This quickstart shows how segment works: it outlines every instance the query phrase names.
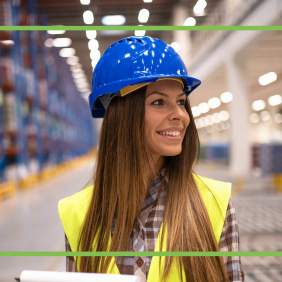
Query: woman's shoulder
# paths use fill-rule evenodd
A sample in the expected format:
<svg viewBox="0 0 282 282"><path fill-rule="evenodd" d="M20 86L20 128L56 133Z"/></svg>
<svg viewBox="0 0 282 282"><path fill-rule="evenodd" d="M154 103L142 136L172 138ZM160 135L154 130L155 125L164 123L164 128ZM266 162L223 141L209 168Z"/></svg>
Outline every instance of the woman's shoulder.
<svg viewBox="0 0 282 282"><path fill-rule="evenodd" d="M228 182L224 182L197 175L194 174L194 176L195 182L202 197L207 207L211 207L210 208L215 211L218 208L223 212L225 213L227 208L228 203L231 196L231 186L232 184Z"/></svg>
<svg viewBox="0 0 282 282"><path fill-rule="evenodd" d="M232 184L229 182L225 182L205 177L195 174L194 175L194 179L198 188L202 194L203 193L211 194L217 197L226 197L230 198L231 194L231 188Z"/></svg>
<svg viewBox="0 0 282 282"><path fill-rule="evenodd" d="M58 206L59 215L64 228L64 230L70 244L72 251L76 251L77 246L76 245L79 239L80 230L82 225L90 203L93 189L93 185L92 185L74 194L59 201Z"/></svg>
<svg viewBox="0 0 282 282"><path fill-rule="evenodd" d="M227 209L231 194L231 183L227 182L224 182L204 177L196 175L194 175L194 179L207 209L208 214L210 218L213 228L215 236L218 242L221 234Z"/></svg>
<svg viewBox="0 0 282 282"><path fill-rule="evenodd" d="M59 214L64 213L72 213L76 211L76 210L80 210L86 208L89 204L90 202L93 189L93 185L81 190L74 194L65 198L61 199L58 203Z"/></svg>

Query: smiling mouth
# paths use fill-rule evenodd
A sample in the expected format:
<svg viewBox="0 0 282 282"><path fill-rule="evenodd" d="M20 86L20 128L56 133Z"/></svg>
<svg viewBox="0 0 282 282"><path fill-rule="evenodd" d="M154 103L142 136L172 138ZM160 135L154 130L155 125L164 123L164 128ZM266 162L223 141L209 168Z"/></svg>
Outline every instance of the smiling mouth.
<svg viewBox="0 0 282 282"><path fill-rule="evenodd" d="M181 135L181 131L164 131L162 132L156 132L159 134L165 136L177 137Z"/></svg>

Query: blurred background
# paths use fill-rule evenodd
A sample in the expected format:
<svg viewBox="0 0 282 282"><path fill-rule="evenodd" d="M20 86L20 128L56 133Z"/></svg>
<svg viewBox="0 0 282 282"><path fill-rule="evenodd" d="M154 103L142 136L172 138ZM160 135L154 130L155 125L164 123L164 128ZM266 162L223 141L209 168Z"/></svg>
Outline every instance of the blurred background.
<svg viewBox="0 0 282 282"><path fill-rule="evenodd" d="M79 0L0 0L0 26L46 25L62 26L61 31L0 31L0 251L64 251L64 233L57 211L57 204L59 200L76 192L87 185L94 174L94 164L102 119L91 119L88 101L93 70L104 51L117 40L134 35L144 35L158 38L170 44L182 57L190 75L202 80L202 85L189 96L201 143L200 163L195 167L198 174L219 180L232 182L232 196L239 226L241 251L282 251L282 31L85 31L64 31L63 26L120 25L193 26L223 25L282 26L282 0L274 0ZM65 270L65 258L55 257L1 257L0 262L0 281L12 281L23 270ZM245 281L282 282L282 257L242 257Z"/></svg>

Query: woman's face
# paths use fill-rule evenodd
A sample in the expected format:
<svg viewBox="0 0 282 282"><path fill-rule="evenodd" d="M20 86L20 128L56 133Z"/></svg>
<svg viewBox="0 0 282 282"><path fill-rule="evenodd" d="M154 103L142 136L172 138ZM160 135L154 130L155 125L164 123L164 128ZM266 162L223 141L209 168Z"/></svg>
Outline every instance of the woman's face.
<svg viewBox="0 0 282 282"><path fill-rule="evenodd" d="M187 128L190 122L190 119L184 105L185 103L186 95L183 91L181 83L177 81L169 80L163 80L152 83L147 86L145 104L145 136L150 150L156 163L159 160L161 156L174 156L180 154L182 149L182 142Z"/></svg>

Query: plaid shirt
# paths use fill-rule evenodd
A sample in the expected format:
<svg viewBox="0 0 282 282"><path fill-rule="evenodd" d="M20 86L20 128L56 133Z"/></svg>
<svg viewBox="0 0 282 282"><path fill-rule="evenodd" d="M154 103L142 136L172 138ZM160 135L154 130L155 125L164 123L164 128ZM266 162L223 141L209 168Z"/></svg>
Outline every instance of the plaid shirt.
<svg viewBox="0 0 282 282"><path fill-rule="evenodd" d="M162 170L160 174L155 178L150 187L140 213L139 217L135 220L134 224L127 248L127 251L154 251L160 229L163 219L164 201L165 203L166 190L162 191L159 207L157 204L157 199L159 187L163 176L164 170ZM232 204L231 200L229 200L225 219L220 240L219 243L220 251L239 251L239 235L238 226L235 215L235 210ZM142 282L148 281L147 280L152 257L134 256L136 257L125 257L122 265L119 257L117 261L117 266L121 274L138 275ZM234 257L223 257L230 282L239 282L244 281L244 274L241 263L241 258L233 256ZM66 270L69 272L75 272L75 263L73 257L67 257L66 266ZM66 236L66 251L71 251L70 246ZM112 230L112 235L114 231L114 223L113 221Z"/></svg>

